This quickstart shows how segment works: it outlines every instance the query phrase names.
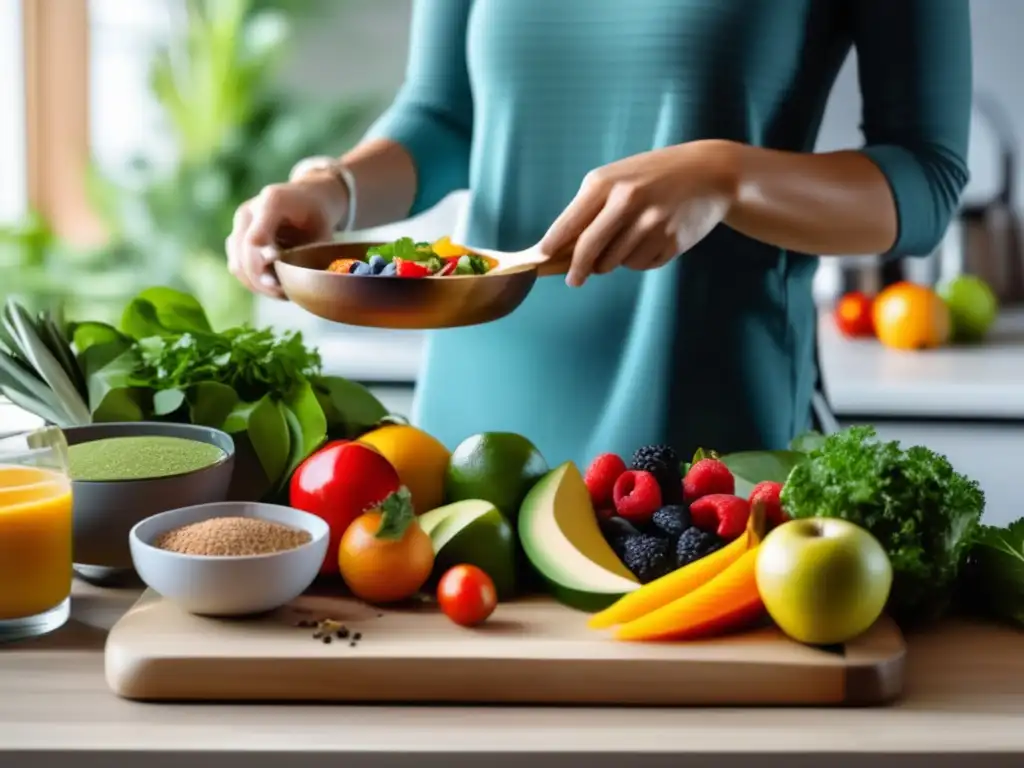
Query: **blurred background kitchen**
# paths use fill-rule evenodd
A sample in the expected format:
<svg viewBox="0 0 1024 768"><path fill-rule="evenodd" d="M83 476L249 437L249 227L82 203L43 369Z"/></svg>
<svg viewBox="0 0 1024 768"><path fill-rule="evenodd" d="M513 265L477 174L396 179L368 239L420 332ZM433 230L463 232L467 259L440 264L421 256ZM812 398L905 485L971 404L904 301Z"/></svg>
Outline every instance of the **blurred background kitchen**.
<svg viewBox="0 0 1024 768"><path fill-rule="evenodd" d="M421 335L333 326L286 304L254 299L237 285L224 268L223 244L235 207L265 184L284 179L293 162L309 154L339 154L349 148L400 86L405 60L411 0L0 0L0 301L13 294L34 307L62 307L68 317L115 321L126 301L144 286L170 284L196 294L218 326L248 322L300 329L321 351L328 372L366 382L396 412L407 414L419 363ZM969 159L972 177L960 214L935 255L904 264L882 265L873 255L822 264L815 287L822 308L819 348L825 425L870 422L885 436L928 445L980 481L988 497L987 522L1003 524L1019 516L1014 472L1024 457L1024 247L1017 218L1023 214L1024 176L1016 159L1024 149L1024 1L972 0L976 102ZM888 349L872 338L846 338L833 320L833 306L850 289L872 294L901 278L936 287L963 272L979 273L1003 302L997 321L977 343L909 353ZM853 56L838 76L817 147L826 150L859 146L860 99ZM464 195L454 195L423 217L352 238L411 236L422 240L458 231ZM0 401L0 432L35 421Z"/></svg>

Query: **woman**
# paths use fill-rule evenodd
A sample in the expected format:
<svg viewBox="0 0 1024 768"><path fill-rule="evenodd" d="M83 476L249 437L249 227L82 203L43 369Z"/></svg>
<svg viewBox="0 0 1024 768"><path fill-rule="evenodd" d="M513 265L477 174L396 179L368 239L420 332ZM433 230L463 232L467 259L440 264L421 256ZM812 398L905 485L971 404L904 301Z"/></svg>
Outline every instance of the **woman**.
<svg viewBox="0 0 1024 768"><path fill-rule="evenodd" d="M722 451L781 447L809 425L815 373L815 313L810 286L818 254L927 255L939 240L964 188L971 93L970 21L967 0L559 0L415 0L407 78L394 103L357 147L337 162L267 188L239 209L228 245L230 269L252 290L279 296L271 266L283 228L309 242L328 238L335 226L364 228L403 219L433 206L452 190L470 188L467 244L515 251L541 241L547 253L572 257L567 279L542 278L519 311L492 324L431 334L413 419L450 446L475 431L515 431L529 436L550 460L584 463L601 451L630 455L640 444L669 443L685 454L702 445ZM851 46L858 54L866 147L860 151L811 153L830 87Z"/></svg>

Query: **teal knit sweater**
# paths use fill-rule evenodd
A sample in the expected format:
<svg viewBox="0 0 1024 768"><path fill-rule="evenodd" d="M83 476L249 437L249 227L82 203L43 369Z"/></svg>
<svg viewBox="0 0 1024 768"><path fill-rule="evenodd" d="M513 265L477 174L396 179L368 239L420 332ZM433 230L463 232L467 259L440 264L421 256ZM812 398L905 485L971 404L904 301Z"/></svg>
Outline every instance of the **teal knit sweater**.
<svg viewBox="0 0 1024 768"><path fill-rule="evenodd" d="M721 138L782 150L812 151L830 89L845 57L856 48L863 99L864 151L888 178L898 207L900 233L890 256L928 254L940 239L968 177L965 162L972 85L968 0L415 0L407 77L398 97L369 133L401 142L413 157L420 181L412 213L422 212L456 189L470 189L467 244L514 251L537 243L591 169L636 153L703 138ZM685 455L700 445L723 451L781 447L808 425L815 382L815 309L810 292L817 256L782 250L720 226L698 246L663 269L641 273L619 270L571 290L558 278L542 278L519 311L493 324L430 333L413 420L451 446L475 431L520 431L534 441L552 464L571 459L582 465L601 451L627 455L644 443L669 442Z"/></svg>

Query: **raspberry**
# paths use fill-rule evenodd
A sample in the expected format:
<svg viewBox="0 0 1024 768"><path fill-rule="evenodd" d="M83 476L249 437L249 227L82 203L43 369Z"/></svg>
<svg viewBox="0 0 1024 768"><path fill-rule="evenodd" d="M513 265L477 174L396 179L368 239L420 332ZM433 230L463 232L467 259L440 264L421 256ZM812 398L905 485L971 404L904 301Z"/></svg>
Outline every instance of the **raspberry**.
<svg viewBox="0 0 1024 768"><path fill-rule="evenodd" d="M647 471L654 475L658 481L664 503L668 505L682 503L682 493L679 457L671 447L663 445L650 445L642 447L635 452L629 469Z"/></svg>
<svg viewBox="0 0 1024 768"><path fill-rule="evenodd" d="M752 489L748 501L751 506L758 500L765 505L765 516L767 527L772 528L782 524L789 519L781 506L780 495L783 487L781 483L770 481L764 481L759 483Z"/></svg>
<svg viewBox="0 0 1024 768"><path fill-rule="evenodd" d="M709 494L693 502L689 508L693 524L702 530L716 533L720 538L728 540L735 539L745 531L750 515L750 506L747 500L731 494Z"/></svg>
<svg viewBox="0 0 1024 768"><path fill-rule="evenodd" d="M616 481L627 469L624 461L617 454L601 454L593 460L586 472L584 480L595 508L607 508L612 506L613 498L613 489Z"/></svg>
<svg viewBox="0 0 1024 768"><path fill-rule="evenodd" d="M634 523L647 523L662 504L660 489L656 479L650 472L630 470L621 474L614 484L613 495L616 510L620 516Z"/></svg>
<svg viewBox="0 0 1024 768"><path fill-rule="evenodd" d="M694 463L686 474L683 483L684 497L686 501L691 502L706 496L714 494L735 494L735 480L731 472L725 464L718 459L710 458L704 458Z"/></svg>

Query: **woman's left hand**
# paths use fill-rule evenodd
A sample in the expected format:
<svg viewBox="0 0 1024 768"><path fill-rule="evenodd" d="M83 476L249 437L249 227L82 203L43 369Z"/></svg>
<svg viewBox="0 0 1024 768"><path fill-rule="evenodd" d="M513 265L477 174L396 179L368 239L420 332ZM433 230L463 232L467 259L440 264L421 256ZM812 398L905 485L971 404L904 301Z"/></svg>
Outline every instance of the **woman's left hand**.
<svg viewBox="0 0 1024 768"><path fill-rule="evenodd" d="M542 252L555 255L575 242L566 282L572 286L581 286L591 274L604 274L620 266L635 270L656 269L694 246L727 216L736 196L737 176L732 143L724 141L706 140L683 144L635 155L599 168L588 174L576 196L550 228L540 243Z"/></svg>

